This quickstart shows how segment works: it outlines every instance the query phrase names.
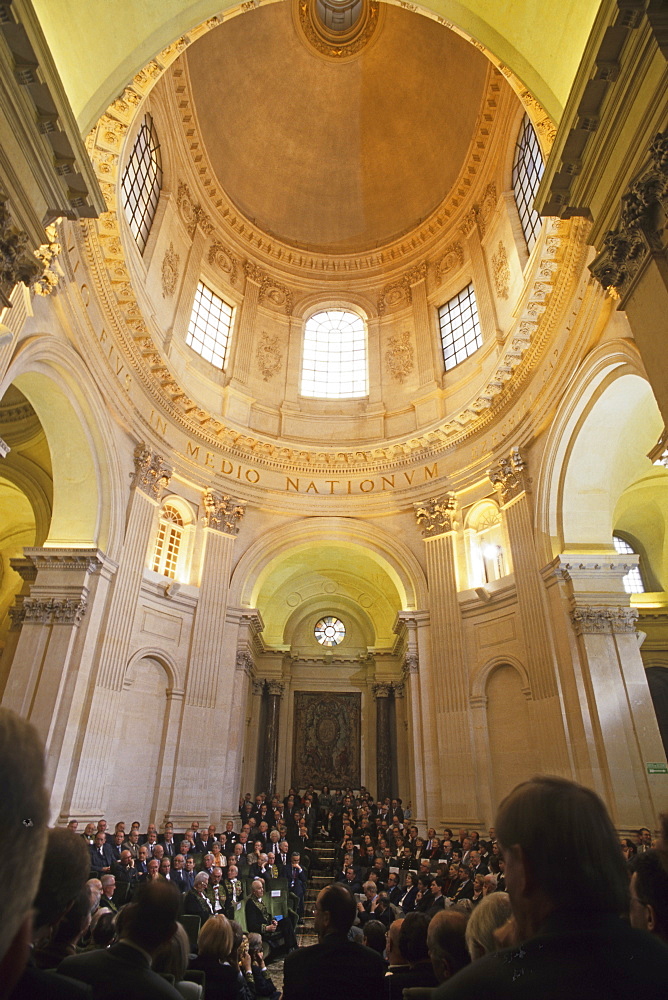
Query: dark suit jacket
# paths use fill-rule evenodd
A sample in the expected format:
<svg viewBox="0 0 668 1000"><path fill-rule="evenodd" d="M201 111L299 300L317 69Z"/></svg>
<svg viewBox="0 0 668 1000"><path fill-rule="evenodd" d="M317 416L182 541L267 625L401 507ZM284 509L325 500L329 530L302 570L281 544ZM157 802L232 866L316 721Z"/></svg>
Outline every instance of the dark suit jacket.
<svg viewBox="0 0 668 1000"><path fill-rule="evenodd" d="M90 846L90 869L93 871L100 871L105 868L111 868L115 860L110 849L109 845L105 844L102 847L102 855L101 857L98 850L95 846Z"/></svg>
<svg viewBox="0 0 668 1000"><path fill-rule="evenodd" d="M169 1000L182 1000L181 994L163 978L151 970L148 961L140 951L124 943L118 943L107 949L90 952L65 959L59 967L59 972L92 986L95 1000Z"/></svg>
<svg viewBox="0 0 668 1000"><path fill-rule="evenodd" d="M320 1000L383 1000L386 995L384 980L385 967L382 958L377 952L348 940L346 935L328 934L322 943L293 952L285 958L283 1000L313 1000L314 995Z"/></svg>
<svg viewBox="0 0 668 1000"><path fill-rule="evenodd" d="M417 963L413 968L409 968L386 979L389 988L387 996L389 1000L402 1000L403 990L409 988L421 987L433 989L440 984L434 974L430 961Z"/></svg>
<svg viewBox="0 0 668 1000"><path fill-rule="evenodd" d="M202 924L211 916L213 912L208 903L194 889L189 891L185 894L184 903L184 914L195 915L200 916Z"/></svg>

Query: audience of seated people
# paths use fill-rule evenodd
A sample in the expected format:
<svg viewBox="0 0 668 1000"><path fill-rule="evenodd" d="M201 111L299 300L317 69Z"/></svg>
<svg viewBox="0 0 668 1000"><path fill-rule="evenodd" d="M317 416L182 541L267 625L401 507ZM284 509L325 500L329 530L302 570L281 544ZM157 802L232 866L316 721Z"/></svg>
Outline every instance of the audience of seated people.
<svg viewBox="0 0 668 1000"><path fill-rule="evenodd" d="M603 805L592 792L560 779L535 779L517 788L500 806L496 828L482 837L474 830L428 829L423 837L400 800L374 801L367 791L291 789L285 797L246 794L240 802L238 822L228 821L222 830L193 821L186 831L119 821L111 828L106 820L47 831L41 750L29 725L0 709L0 794L7 819L0 828L0 876L3 880L0 929L0 998L181 998L185 1000L280 1000L265 964L277 954L305 955L286 960L285 998L340 996L392 1000L408 988L434 990L434 1000L488 996L622 997L636 992L648 1000L664 995L668 966L668 847L644 828L618 842ZM316 907L317 946L296 950L295 925L303 913L309 872L323 872L315 838L329 838L335 849L337 896L320 893ZM283 920L276 922L271 891L276 885L287 902ZM182 916L200 928L189 936L178 921ZM33 945L26 967L27 942Z"/></svg>

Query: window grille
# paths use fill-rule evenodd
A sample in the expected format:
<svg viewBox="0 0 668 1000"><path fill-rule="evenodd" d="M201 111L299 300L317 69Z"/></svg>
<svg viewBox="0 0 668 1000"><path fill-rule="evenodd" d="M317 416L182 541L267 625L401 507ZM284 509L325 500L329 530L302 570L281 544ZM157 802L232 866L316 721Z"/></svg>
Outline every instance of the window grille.
<svg viewBox="0 0 668 1000"><path fill-rule="evenodd" d="M637 593L645 593L645 588L641 573L640 566L638 565L632 567L622 580L625 592L630 594ZM613 535L613 544L618 554L637 554L632 546L623 538L617 535Z"/></svg>
<svg viewBox="0 0 668 1000"><path fill-rule="evenodd" d="M143 254L157 209L162 183L162 168L160 148L155 128L151 116L147 114L140 129L122 179L122 198L126 218L141 253Z"/></svg>
<svg viewBox="0 0 668 1000"><path fill-rule="evenodd" d="M445 369L447 371L463 361L482 346L482 339L476 300L473 284L469 285L439 308L439 320Z"/></svg>
<svg viewBox="0 0 668 1000"><path fill-rule="evenodd" d="M225 369L233 316L233 307L217 295L202 282L199 282L196 292L185 343L210 363L221 370Z"/></svg>
<svg viewBox="0 0 668 1000"><path fill-rule="evenodd" d="M512 182L515 200L529 254L535 243L543 221L533 207L544 168L544 163L536 135L529 119L525 114L520 130L516 146L512 172Z"/></svg>
<svg viewBox="0 0 668 1000"><path fill-rule="evenodd" d="M306 322L304 335L301 390L303 396L322 398L345 398L366 396L368 392L366 334L364 322L357 314L342 310L328 310L311 316Z"/></svg>
<svg viewBox="0 0 668 1000"><path fill-rule="evenodd" d="M175 578L184 524L180 512L174 507L166 504L161 512L152 567L153 571L160 573L172 579Z"/></svg>

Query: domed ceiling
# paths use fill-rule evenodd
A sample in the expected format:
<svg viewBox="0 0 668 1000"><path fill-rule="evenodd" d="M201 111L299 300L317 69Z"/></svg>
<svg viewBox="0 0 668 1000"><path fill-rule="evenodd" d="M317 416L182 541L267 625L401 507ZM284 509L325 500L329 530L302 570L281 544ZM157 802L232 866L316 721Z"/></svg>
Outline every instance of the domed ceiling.
<svg viewBox="0 0 668 1000"><path fill-rule="evenodd" d="M306 41L290 1L264 7L224 23L195 42L186 55L198 122L216 178L236 207L262 229L286 242L327 252L359 251L388 242L414 227L437 207L453 186L464 163L482 102L488 62L474 47L435 21L393 6L381 4L379 22L367 45L351 58L340 61L319 52Z"/></svg>

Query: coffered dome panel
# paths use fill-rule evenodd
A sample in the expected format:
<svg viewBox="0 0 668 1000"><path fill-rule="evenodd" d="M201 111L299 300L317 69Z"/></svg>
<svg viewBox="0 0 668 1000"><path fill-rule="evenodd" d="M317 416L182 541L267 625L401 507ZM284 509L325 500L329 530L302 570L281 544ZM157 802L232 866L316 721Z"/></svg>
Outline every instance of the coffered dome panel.
<svg viewBox="0 0 668 1000"><path fill-rule="evenodd" d="M354 57L338 60L319 52L305 40L290 3L280 3L234 18L206 34L188 49L187 59L196 113L207 152L218 181L234 204L260 227L287 242L331 252L361 250L387 242L414 227L440 204L453 186L465 160L481 106L488 64L486 58L466 41L432 20L380 3L378 27Z"/></svg>

